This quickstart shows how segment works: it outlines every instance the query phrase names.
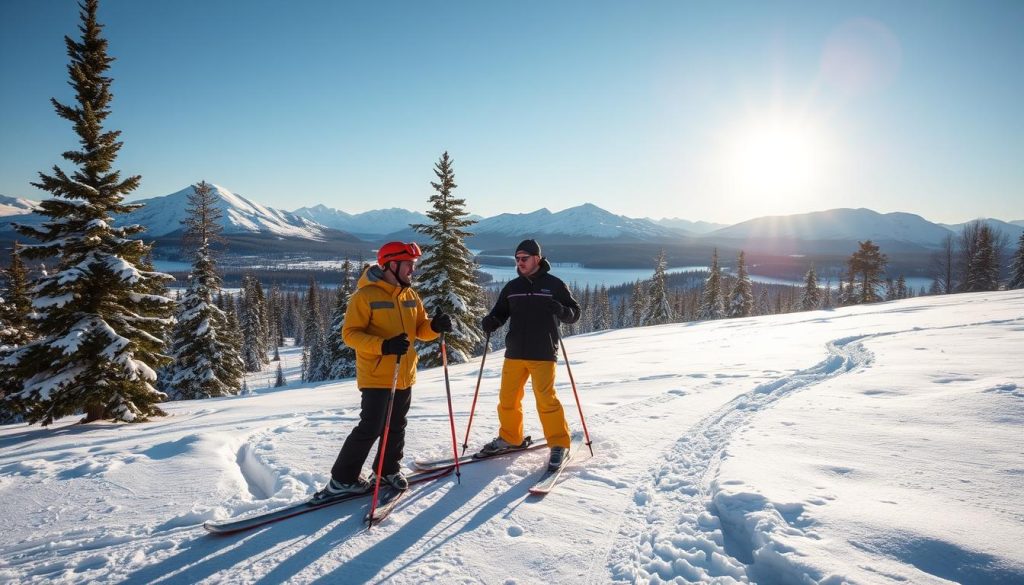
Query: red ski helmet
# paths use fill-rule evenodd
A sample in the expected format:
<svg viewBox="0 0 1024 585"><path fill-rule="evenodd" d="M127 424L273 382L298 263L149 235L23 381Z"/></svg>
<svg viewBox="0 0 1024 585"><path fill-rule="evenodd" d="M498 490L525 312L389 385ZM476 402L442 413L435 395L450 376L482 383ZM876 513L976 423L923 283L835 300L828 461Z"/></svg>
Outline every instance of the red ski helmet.
<svg viewBox="0 0 1024 585"><path fill-rule="evenodd" d="M385 244L378 250L377 259L379 265L383 267L388 262L393 261L416 260L422 255L420 248L415 242L405 243L396 241Z"/></svg>

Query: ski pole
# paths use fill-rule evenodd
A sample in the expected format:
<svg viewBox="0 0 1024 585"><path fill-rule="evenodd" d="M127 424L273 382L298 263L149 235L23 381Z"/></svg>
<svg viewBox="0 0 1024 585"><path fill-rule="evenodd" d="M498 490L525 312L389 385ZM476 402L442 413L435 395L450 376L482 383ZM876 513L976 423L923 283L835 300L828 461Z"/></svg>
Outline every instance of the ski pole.
<svg viewBox="0 0 1024 585"><path fill-rule="evenodd" d="M441 332L440 337L442 361L447 399L453 448L453 453L455 465L455 471L457 478L457 482L461 485L461 476L457 443L453 411L449 376L446 345L445 337L445 333Z"/></svg>
<svg viewBox="0 0 1024 585"><path fill-rule="evenodd" d="M463 444L462 447L462 454L464 455L468 445L468 439L474 415L481 383L484 366L487 354L489 351L489 341L491 334L489 331L486 336L484 352L483 353L475 391Z"/></svg>
<svg viewBox="0 0 1024 585"><path fill-rule="evenodd" d="M588 447L592 457L593 455L593 451L592 442L589 436L583 413L581 404L574 379L571 369L564 341L558 333L559 341L562 348L564 359L577 405L584 431L586 441L585 443ZM556 335L558 332L556 328Z"/></svg>
<svg viewBox="0 0 1024 585"><path fill-rule="evenodd" d="M386 448L393 406L400 370L401 355L397 355L396 364L389 396L384 427L379 442L379 450L380 456L376 472L375 483L368 524L368 529L372 527L373 523L373 516L377 506Z"/></svg>

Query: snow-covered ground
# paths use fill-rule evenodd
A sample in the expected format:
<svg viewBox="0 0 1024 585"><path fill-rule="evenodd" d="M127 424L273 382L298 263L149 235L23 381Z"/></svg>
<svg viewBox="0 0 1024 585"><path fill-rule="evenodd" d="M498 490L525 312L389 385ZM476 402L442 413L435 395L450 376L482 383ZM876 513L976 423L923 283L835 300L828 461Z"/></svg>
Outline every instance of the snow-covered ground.
<svg viewBox="0 0 1024 585"><path fill-rule="evenodd" d="M0 582L43 583L129 582L134 583L496 583L500 584L646 582L865 583L1024 583L1024 291L921 298L831 311L621 330L568 338L567 345L595 455L582 448L557 489L543 500L526 492L547 458L541 451L464 467L462 473L415 489L385 523L368 532L361 525L367 501L344 503L236 536L206 535L201 522L272 509L307 497L325 481L337 450L358 416L358 393L352 381L302 385L295 381L295 351L284 352L292 384L274 390L253 378L251 396L168 404L170 416L140 425L58 423L47 429L17 425L0 427ZM451 445L442 371L421 371L411 410L406 460L449 453ZM488 356L470 444L476 447L493 435L501 354ZM458 441L462 442L479 364L479 360L450 368ZM564 367L559 368L560 393L575 431L582 430ZM535 409L527 399L527 433L540 434Z"/></svg>

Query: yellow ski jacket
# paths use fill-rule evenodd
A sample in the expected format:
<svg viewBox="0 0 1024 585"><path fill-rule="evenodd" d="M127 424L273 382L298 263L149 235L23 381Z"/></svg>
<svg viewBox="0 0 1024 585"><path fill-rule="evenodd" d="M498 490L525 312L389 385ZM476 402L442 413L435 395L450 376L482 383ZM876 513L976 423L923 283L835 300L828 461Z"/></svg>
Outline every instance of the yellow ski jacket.
<svg viewBox="0 0 1024 585"><path fill-rule="evenodd" d="M380 266L372 265L363 271L358 281L357 290L350 298L342 328L343 342L355 350L357 384L359 388L391 388L397 358L401 357L397 388L402 389L409 388L415 383L418 358L413 341L431 341L440 336L430 328L430 321L420 298L414 290L391 284L384 280ZM407 333L410 343L409 350L403 356L383 355L381 350L383 341L402 333Z"/></svg>

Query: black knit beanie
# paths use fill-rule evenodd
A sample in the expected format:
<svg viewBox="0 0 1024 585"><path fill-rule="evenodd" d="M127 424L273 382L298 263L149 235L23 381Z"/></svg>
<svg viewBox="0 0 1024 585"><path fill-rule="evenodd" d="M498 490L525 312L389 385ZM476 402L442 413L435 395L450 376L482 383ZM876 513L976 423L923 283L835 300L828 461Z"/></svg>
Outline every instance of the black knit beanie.
<svg viewBox="0 0 1024 585"><path fill-rule="evenodd" d="M525 239L516 247L516 253L523 252L532 255L541 256L541 246L535 239Z"/></svg>

